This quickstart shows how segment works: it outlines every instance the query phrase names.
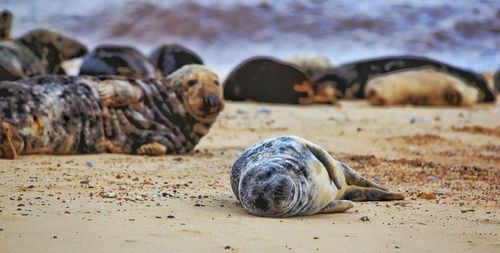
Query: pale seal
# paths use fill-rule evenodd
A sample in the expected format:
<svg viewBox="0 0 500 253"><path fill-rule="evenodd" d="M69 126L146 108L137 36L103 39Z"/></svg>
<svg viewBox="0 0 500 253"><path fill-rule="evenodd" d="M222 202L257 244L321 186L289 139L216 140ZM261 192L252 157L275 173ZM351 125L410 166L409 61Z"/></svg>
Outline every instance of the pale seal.
<svg viewBox="0 0 500 253"><path fill-rule="evenodd" d="M322 148L315 144L296 136L280 136L254 144L242 153L233 164L230 176L231 186L234 194L246 210L252 214L260 216L281 217L322 213L342 212L353 207L353 201L369 201L400 200L405 198L402 194L391 192L384 187L380 186L361 176L348 166L336 160Z"/></svg>
<svg viewBox="0 0 500 253"><path fill-rule="evenodd" d="M369 102L374 105L396 105L407 104L420 105L443 106L449 105L452 106L470 106L476 104L479 99L479 90L466 84L460 79L450 74L432 69L423 69L419 70L406 70L378 76L370 80L365 87L365 94Z"/></svg>

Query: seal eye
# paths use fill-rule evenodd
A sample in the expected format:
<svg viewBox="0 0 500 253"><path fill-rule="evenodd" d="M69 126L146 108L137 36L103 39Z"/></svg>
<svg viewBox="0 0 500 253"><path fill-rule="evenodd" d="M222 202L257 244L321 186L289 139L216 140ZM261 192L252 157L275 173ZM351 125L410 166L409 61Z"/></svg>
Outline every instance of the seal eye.
<svg viewBox="0 0 500 253"><path fill-rule="evenodd" d="M58 42L64 41L63 40L62 36L58 36L57 39Z"/></svg>
<svg viewBox="0 0 500 253"><path fill-rule="evenodd" d="M213 84L214 82L214 85L219 86L220 86L220 84L218 80L214 80Z"/></svg>
<svg viewBox="0 0 500 253"><path fill-rule="evenodd" d="M188 84L190 87L196 85L198 82L198 80L194 79L192 79L188 81Z"/></svg>

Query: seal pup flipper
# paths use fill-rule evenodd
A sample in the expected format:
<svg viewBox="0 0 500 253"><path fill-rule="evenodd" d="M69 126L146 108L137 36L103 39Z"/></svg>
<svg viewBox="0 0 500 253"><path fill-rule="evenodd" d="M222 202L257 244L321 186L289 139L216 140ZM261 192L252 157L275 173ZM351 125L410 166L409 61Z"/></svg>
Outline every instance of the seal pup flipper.
<svg viewBox="0 0 500 253"><path fill-rule="evenodd" d="M354 203L350 200L333 200L333 201L329 203L326 207L322 209L319 213L338 213L343 212L353 207L354 207Z"/></svg>
<svg viewBox="0 0 500 253"><path fill-rule="evenodd" d="M97 89L99 94L99 99L104 105L112 107L113 106L120 106L136 104L140 102L142 98L143 94L142 90L138 87L134 86L128 81L124 80L109 79L97 83Z"/></svg>
<svg viewBox="0 0 500 253"><path fill-rule="evenodd" d="M380 201L399 200L403 200L404 196L403 194L382 190L377 188L369 187L364 187L353 185L349 185L341 198L350 200L355 201Z"/></svg>
<svg viewBox="0 0 500 253"><path fill-rule="evenodd" d="M337 189L341 189L343 184L342 183L344 180L341 174L335 172L337 171L334 166L338 163L331 155L318 145L301 138L297 137L296 137L299 141L305 144L305 145L313 154L324 166L326 168L331 179L334 183L337 188Z"/></svg>
<svg viewBox="0 0 500 253"><path fill-rule="evenodd" d="M354 185L364 187L369 187L379 189L384 191L388 191L390 190L385 187L381 186L363 177L347 165L343 163L339 162L341 168L344 173L345 178L348 185Z"/></svg>
<svg viewBox="0 0 500 253"><path fill-rule="evenodd" d="M140 155L144 155L157 156L166 154L167 150L167 147L157 142L153 142L141 146L137 151L138 154Z"/></svg>

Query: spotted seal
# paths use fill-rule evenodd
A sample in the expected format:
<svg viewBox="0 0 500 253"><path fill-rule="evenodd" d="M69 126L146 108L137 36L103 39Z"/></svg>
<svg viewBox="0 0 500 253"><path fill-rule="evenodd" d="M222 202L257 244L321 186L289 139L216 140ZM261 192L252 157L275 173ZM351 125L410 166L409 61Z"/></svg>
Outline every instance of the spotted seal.
<svg viewBox="0 0 500 253"><path fill-rule="evenodd" d="M52 75L35 77L16 81L0 81L0 158L14 158L20 154L66 154L106 152L147 155L159 155L173 153L189 153L207 132L224 106L222 91L216 74L203 66L195 65L187 65L163 79L136 80L115 76L56 76Z"/></svg>
<svg viewBox="0 0 500 253"><path fill-rule="evenodd" d="M81 75L92 75L96 76L101 75L118 75L138 79L156 79L162 77L160 72L151 61L138 50L133 47L122 45L100 45L84 57L79 73Z"/></svg>
<svg viewBox="0 0 500 253"><path fill-rule="evenodd" d="M10 11L6 10L4 10L0 12L0 40L5 40L10 39L11 29L12 27L13 15Z"/></svg>
<svg viewBox="0 0 500 253"><path fill-rule="evenodd" d="M413 56L390 56L388 57L374 58L343 64L336 67L326 69L312 78L314 85L320 85L325 82L336 90L336 95L340 98L365 98L364 94L366 83L375 76L382 74L406 69L423 68L434 68L438 70L460 78L468 85L478 88L480 92L479 102L493 102L497 99L493 91L489 88L482 76L472 71L453 66L449 64L425 57Z"/></svg>
<svg viewBox="0 0 500 253"><path fill-rule="evenodd" d="M401 200L405 198L402 194L391 192L384 187L380 186L361 176L347 165L336 160L321 147L304 139L294 136L280 136L254 144L242 153L236 160L231 168L230 179L233 192L246 210L252 214L260 216L281 217L322 213L342 212L353 207L353 201Z"/></svg>
<svg viewBox="0 0 500 253"><path fill-rule="evenodd" d="M365 90L365 94L369 102L374 105L394 105L401 104L430 105L441 106L445 105L458 106L470 106L476 104L479 98L479 90L473 87L467 85L460 79L447 73L430 69L420 69L418 70L410 69L378 76L368 81Z"/></svg>
<svg viewBox="0 0 500 253"><path fill-rule="evenodd" d="M6 40L0 41L0 80L15 80L37 75L52 74L65 74L64 70L61 62L83 56L87 51L86 47L75 39L56 31L47 29L37 29L31 31L16 39Z"/></svg>
<svg viewBox="0 0 500 253"><path fill-rule="evenodd" d="M296 104L327 103L335 103L335 97L331 94L317 92L312 85L306 73L294 65L282 61L271 57L251 57L241 63L233 69L224 82L224 95L226 99L236 101L242 101L249 100L259 102Z"/></svg>
<svg viewBox="0 0 500 253"><path fill-rule="evenodd" d="M166 76L185 65L195 64L204 65L203 61L200 56L193 51L185 47L178 44L164 44L159 46L151 52L149 57L156 67Z"/></svg>

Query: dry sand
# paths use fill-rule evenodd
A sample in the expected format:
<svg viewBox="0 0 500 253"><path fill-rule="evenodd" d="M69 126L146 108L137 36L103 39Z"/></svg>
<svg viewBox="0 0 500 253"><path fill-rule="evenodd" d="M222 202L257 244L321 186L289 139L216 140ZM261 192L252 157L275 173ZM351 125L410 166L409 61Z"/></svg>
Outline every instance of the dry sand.
<svg viewBox="0 0 500 253"><path fill-rule="evenodd" d="M363 101L341 103L341 107L323 106L292 106L244 103L230 103L210 132L201 142L194 154L181 156L148 157L108 154L72 156L23 156L14 161L0 160L0 252L288 252L500 252L500 105L480 105L472 108L372 107ZM321 145L340 160L346 162L362 174L406 195L405 201L359 203L346 213L277 219L256 217L248 214L235 199L229 185L228 177L231 164L246 147L260 140L283 134L292 134L304 137ZM115 198L103 198L102 194L111 190L119 195ZM367 221L360 220L366 215Z"/></svg>

